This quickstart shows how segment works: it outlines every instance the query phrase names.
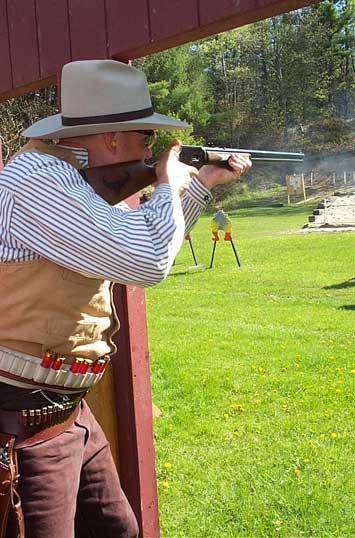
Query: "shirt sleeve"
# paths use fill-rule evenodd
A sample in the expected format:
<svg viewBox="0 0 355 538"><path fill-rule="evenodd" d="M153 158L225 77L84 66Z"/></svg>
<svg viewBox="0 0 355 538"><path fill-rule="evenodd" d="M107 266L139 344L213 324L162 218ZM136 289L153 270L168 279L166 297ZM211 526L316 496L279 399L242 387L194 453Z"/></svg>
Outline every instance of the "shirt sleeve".
<svg viewBox="0 0 355 538"><path fill-rule="evenodd" d="M24 159L16 165L23 168L20 181L16 184L10 231L14 238L23 245L53 262L93 278L102 278L117 282L145 287L158 283L167 275L180 248L184 237L185 224L181 201L178 195L173 192L168 184L159 185L153 194L150 201L133 210L118 206L112 207L99 197L72 166L65 162L52 159L35 168L29 166L26 174L26 161Z"/></svg>
<svg viewBox="0 0 355 538"><path fill-rule="evenodd" d="M188 233L212 198L210 190L201 183L197 177L193 177L190 185L183 195L181 200L185 221L185 233Z"/></svg>

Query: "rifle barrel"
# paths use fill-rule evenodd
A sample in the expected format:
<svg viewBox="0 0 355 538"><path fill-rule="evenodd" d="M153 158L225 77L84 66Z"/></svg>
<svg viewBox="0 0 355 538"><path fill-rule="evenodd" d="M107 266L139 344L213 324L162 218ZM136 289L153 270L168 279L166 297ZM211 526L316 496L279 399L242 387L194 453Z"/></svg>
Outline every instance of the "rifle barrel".
<svg viewBox="0 0 355 538"><path fill-rule="evenodd" d="M284 152L261 150L257 150L233 148L223 148L207 147L183 145L179 157L182 162L198 167L204 164L214 164L222 166L226 166L229 156L234 153L249 153L252 161L265 162L303 162L304 158L304 154L300 152Z"/></svg>

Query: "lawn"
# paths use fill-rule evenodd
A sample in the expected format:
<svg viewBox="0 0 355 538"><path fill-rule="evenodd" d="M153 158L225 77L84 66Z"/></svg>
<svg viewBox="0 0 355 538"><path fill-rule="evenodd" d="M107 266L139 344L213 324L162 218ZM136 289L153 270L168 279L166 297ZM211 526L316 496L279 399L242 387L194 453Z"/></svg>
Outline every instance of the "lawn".
<svg viewBox="0 0 355 538"><path fill-rule="evenodd" d="M354 421L355 351L354 319L355 315L355 233L295 233L307 220L311 206L245 209L229 213L233 222L233 236L243 265L239 269L229 243L220 240L217 246L213 270L208 270L212 247L208 216L202 218L191 234L198 259L204 267L194 268L189 245L185 243L171 274L163 283L147 291L148 317L154 403L161 409L163 415L155 420L155 438L162 538L355 538Z"/></svg>

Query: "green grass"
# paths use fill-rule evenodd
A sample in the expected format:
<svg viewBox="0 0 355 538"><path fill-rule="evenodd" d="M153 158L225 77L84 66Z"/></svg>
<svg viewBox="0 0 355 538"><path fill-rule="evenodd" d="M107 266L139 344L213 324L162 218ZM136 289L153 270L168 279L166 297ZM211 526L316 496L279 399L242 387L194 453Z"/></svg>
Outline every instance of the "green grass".
<svg viewBox="0 0 355 538"><path fill-rule="evenodd" d="M164 414L155 420L157 467L162 538L353 538L355 534L354 472L355 302L355 233L295 234L307 220L310 206L294 207L244 209L229 214L233 219L233 235L243 266L238 268L229 243L218 242L213 270L194 269L189 246L185 243L171 275L161 284L147 291L148 314L154 402ZM191 234L200 263L209 266L212 246L208 217L203 217Z"/></svg>
<svg viewBox="0 0 355 538"><path fill-rule="evenodd" d="M249 189L246 184L242 184L244 188L242 192L225 197L222 203L224 210L229 211L238 208L264 207L275 207L287 204L287 191L286 186L277 185L272 186L265 190L256 189L252 190Z"/></svg>

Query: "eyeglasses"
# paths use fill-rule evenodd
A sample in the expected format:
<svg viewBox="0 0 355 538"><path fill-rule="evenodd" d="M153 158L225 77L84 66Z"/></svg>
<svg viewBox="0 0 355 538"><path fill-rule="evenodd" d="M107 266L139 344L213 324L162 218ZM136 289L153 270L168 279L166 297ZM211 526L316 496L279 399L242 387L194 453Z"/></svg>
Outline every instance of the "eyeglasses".
<svg viewBox="0 0 355 538"><path fill-rule="evenodd" d="M153 145L156 140L157 136L155 131L153 130L134 130L136 131L131 131L144 135L146 138L146 144L149 148L153 146Z"/></svg>

